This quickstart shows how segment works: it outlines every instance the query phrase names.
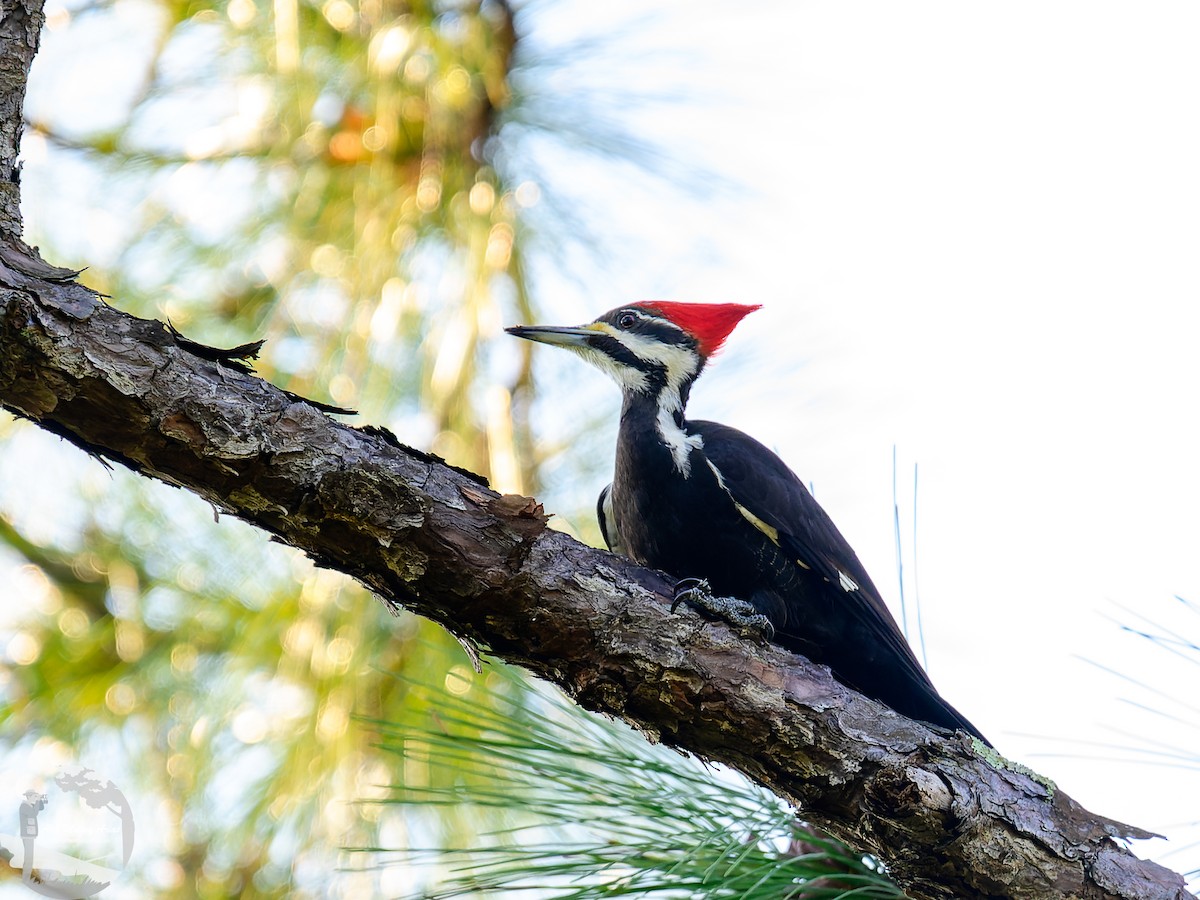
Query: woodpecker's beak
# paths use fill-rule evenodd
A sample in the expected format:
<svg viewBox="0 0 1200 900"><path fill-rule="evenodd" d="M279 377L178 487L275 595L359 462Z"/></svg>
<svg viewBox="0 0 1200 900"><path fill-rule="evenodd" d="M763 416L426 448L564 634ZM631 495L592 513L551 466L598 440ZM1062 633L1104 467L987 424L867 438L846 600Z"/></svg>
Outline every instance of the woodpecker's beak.
<svg viewBox="0 0 1200 900"><path fill-rule="evenodd" d="M504 329L511 335L538 342L570 348L585 348L589 346L588 339L597 336L597 331L590 327L528 326L514 326Z"/></svg>

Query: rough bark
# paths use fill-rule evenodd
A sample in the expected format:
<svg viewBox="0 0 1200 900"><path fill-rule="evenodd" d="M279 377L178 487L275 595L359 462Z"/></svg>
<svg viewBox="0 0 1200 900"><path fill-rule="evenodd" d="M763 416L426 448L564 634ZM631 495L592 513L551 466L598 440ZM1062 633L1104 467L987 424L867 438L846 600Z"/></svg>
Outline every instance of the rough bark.
<svg viewBox="0 0 1200 900"><path fill-rule="evenodd" d="M619 716L659 740L735 767L798 805L805 818L860 849L877 854L914 898L986 897L1181 900L1187 896L1182 877L1127 851L1118 838L1143 833L1088 813L1050 785L987 755L965 738L936 733L839 686L826 671L777 647L746 644L721 625L705 625L691 614L671 615L665 577L548 529L541 507L529 498L497 495L479 478L405 446L381 429L348 427L244 370L180 340L162 325L117 312L21 243L15 162L25 75L36 48L41 12L38 0L0 0L0 365L0 405L96 455L188 490L369 586L390 604L400 604L563 687L587 708Z"/></svg>
<svg viewBox="0 0 1200 900"><path fill-rule="evenodd" d="M19 204L19 167L17 161L22 123L22 112L28 73L37 49L44 18L41 0L0 0L0 235L21 235Z"/></svg>
<svg viewBox="0 0 1200 900"><path fill-rule="evenodd" d="M664 577L548 529L541 507L529 498L497 495L478 477L404 446L384 430L346 426L248 372L184 347L163 325L115 311L78 283L44 281L0 263L0 404L91 452L202 496L217 508L251 522L324 564L356 577L390 603L402 605L565 688L582 706L622 717L657 739L737 768L797 804L806 819L887 862L891 873L914 897L1119 898L1154 900L1186 897L1182 878L1125 850L1116 838L1138 832L1088 813L1055 788L986 754L964 737L936 733L836 684L826 670L773 646L747 644L723 626L669 613L669 586Z"/></svg>

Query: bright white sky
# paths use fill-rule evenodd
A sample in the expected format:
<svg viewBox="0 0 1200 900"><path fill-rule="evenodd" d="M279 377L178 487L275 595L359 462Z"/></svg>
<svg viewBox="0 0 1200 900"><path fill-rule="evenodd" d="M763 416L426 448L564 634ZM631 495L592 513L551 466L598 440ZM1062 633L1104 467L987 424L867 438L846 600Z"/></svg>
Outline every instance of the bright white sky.
<svg viewBox="0 0 1200 900"><path fill-rule="evenodd" d="M571 189L591 200L625 249L603 281L542 275L544 304L564 323L578 323L624 301L650 298L761 303L693 394L692 413L741 427L776 449L814 489L898 610L892 523L892 446L898 447L905 545L912 554L912 465L920 465L918 559L929 670L942 691L1010 756L1032 765L1096 812L1171 835L1172 844L1141 847L1176 868L1200 865L1200 837L1200 701L1198 668L1119 630L1110 616L1135 625L1138 613L1198 639L1200 619L1171 598L1178 594L1200 604L1200 477L1197 463L1200 314L1200 7L1193 3L1029 2L670 2L646 19L644 2L538 4L528 20L541 44L637 22L621 44L627 62L595 73L594 80L691 91L693 102L627 111L639 131L741 183L687 200L670 191L629 190L580 166ZM571 391L609 405L614 433L618 397L600 374L581 372ZM1158 739L1191 754L1190 769L1133 764ZM1191 703L1190 712L1088 665L1089 658ZM1122 697L1191 717L1187 726L1139 711Z"/></svg>
<svg viewBox="0 0 1200 900"><path fill-rule="evenodd" d="M1175 593L1200 604L1200 409L1200 115L1200 8L1193 3L856 3L679 3L633 31L627 51L642 61L624 75L663 85L723 90L726 101L642 114L643 131L677 148L681 138L716 170L743 179L748 191L715 192L700 203L630 200L610 221L638 246L595 291L561 284L565 324L580 321L629 299L761 302L693 393L692 413L742 427L775 448L815 490L897 609L890 455L898 447L904 541L912 549L912 465L918 464L920 594L931 675L943 692L1009 755L1033 766L1098 813L1164 832L1175 840L1139 849L1181 869L1200 864L1200 828L1200 670L1120 629L1111 618L1140 627L1139 614L1200 640L1200 615L1183 611ZM1190 705L1190 726L1140 711L1121 698L1187 716L1189 711L1086 664L1080 656L1116 669ZM632 2L562 17L563 32L639 14ZM1158 740L1191 755L1182 768L1129 763L1163 749ZM611 409L615 429L616 391L601 385Z"/></svg>

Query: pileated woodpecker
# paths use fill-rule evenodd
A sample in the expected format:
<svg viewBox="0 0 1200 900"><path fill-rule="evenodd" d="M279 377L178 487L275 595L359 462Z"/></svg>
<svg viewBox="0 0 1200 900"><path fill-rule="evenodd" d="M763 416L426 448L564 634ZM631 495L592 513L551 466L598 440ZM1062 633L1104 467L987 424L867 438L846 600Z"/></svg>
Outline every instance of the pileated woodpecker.
<svg viewBox="0 0 1200 900"><path fill-rule="evenodd" d="M800 480L776 454L746 434L724 425L684 417L691 385L740 320L759 305L693 303L639 302L613 309L583 327L517 326L506 329L512 335L570 349L614 378L624 392L613 482L600 493L596 512L609 549L680 578L675 597L744 627L765 632L781 645L829 667L838 680L912 718L953 730L962 729L987 742L979 730L941 697L922 668L855 553Z"/></svg>

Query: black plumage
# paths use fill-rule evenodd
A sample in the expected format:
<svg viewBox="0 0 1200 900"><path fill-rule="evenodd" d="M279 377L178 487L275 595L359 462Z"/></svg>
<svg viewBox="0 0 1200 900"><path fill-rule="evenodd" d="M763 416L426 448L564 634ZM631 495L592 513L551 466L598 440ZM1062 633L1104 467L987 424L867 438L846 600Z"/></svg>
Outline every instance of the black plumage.
<svg viewBox="0 0 1200 900"><path fill-rule="evenodd" d="M527 327L509 329L520 336L566 346L615 375L624 393L613 483L602 491L596 510L609 548L682 579L705 579L716 596L741 601L769 620L777 643L829 667L839 681L915 719L950 729L962 729L986 741L980 731L940 696L917 659L854 551L800 480L776 454L743 432L715 422L686 420L684 412L690 388L707 359L749 307L736 307L732 322L713 326L710 334L695 334L704 327L703 308L689 304L637 304L615 310L578 329ZM698 321L691 331L683 323Z"/></svg>
<svg viewBox="0 0 1200 900"><path fill-rule="evenodd" d="M662 459L619 457L612 506L626 553L638 561L682 577L703 577L718 595L747 599L772 621L775 642L830 668L839 681L910 717L951 729L963 729L984 740L982 733L937 693L851 546L804 485L777 455L744 432L718 423L699 420L685 422L686 433L703 437L703 449L692 450L692 477L683 489ZM649 478L657 487L649 502L639 504L637 488L621 489ZM738 505L775 531L775 538L737 509ZM632 425L623 415L622 429Z"/></svg>

